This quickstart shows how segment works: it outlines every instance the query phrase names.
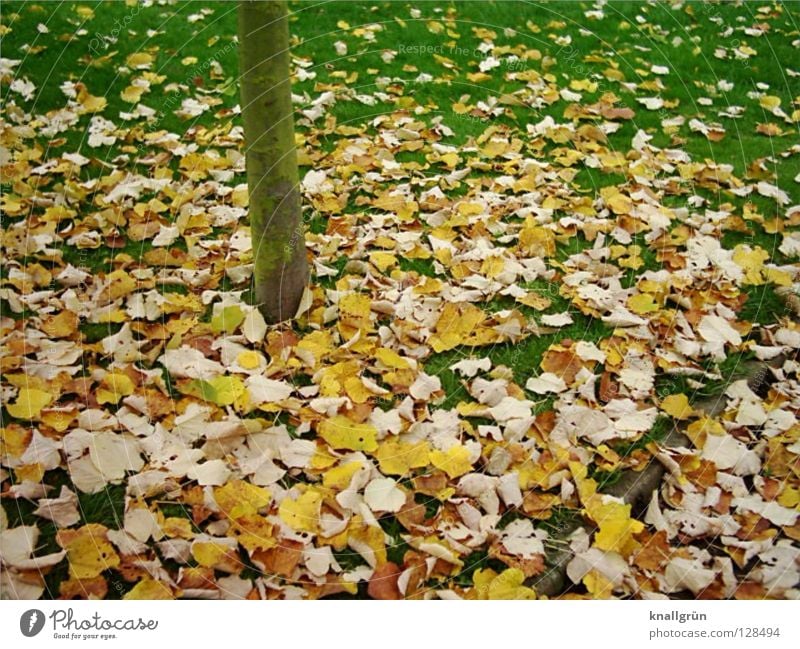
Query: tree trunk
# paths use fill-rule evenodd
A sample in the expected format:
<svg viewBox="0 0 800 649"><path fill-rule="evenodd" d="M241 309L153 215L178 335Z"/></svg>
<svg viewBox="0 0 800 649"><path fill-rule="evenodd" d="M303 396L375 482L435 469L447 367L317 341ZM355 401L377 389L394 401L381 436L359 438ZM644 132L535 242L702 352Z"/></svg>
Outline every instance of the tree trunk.
<svg viewBox="0 0 800 649"><path fill-rule="evenodd" d="M294 317L308 279L303 222L301 217L297 159L295 147L290 71L289 36L286 1L244 0L238 6L238 25L241 102L246 150L246 164L249 193L249 210L255 265L254 277L256 301L267 322L275 323Z"/></svg>

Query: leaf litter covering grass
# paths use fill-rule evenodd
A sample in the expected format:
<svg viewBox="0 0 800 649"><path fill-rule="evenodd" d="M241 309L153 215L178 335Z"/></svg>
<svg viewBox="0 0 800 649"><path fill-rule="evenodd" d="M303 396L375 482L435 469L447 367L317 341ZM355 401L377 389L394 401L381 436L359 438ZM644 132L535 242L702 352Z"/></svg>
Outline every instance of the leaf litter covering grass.
<svg viewBox="0 0 800 649"><path fill-rule="evenodd" d="M186 598L536 598L531 583L547 569L547 547L571 545L567 597L793 598L798 596L800 466L798 362L799 332L775 292L797 287L800 242L798 192L797 14L791 5L432 3L292 4L294 82L306 236L314 277L296 323L268 328L250 301L253 244L248 227L242 134L238 115L234 4L6 3L1 20L2 329L2 582L3 597ZM658 461L668 470L643 513L601 493L624 472ZM731 379L742 360L787 357L762 395ZM663 449L658 429L683 425L692 445ZM691 403L716 393L727 401L719 416L704 417ZM569 540L557 535L584 520Z"/></svg>

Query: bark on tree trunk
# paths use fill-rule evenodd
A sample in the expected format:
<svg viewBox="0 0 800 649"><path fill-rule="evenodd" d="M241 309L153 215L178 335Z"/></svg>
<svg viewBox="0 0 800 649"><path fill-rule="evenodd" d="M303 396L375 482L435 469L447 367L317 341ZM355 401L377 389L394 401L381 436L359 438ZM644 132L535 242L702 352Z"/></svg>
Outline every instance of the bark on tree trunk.
<svg viewBox="0 0 800 649"><path fill-rule="evenodd" d="M290 76L289 33L286 2L269 0L242 0L238 7L238 24L241 106L244 124L250 221L255 263L255 299L268 323L276 323L293 317L297 311L308 277L303 223L301 213Z"/></svg>

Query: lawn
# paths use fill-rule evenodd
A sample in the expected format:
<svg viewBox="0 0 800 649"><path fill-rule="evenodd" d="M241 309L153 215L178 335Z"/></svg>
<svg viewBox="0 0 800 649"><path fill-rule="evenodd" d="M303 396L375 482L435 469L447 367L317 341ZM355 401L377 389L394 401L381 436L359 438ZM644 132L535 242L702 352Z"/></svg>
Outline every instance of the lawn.
<svg viewBox="0 0 800 649"><path fill-rule="evenodd" d="M386 2L290 2L296 132L311 280L304 309L293 323L267 327L251 302L252 253L237 82L236 4L216 2L9 2L0 14L0 237L0 365L3 405L0 438L2 596L28 598L537 598L536 580L551 569L554 548L573 545L563 597L789 598L798 596L800 477L797 376L800 329L786 294L797 294L800 247L800 69L795 69L800 12L792 3ZM602 495L615 481L654 463L670 469L648 502L631 503ZM779 369L759 391L743 382L767 361ZM665 430L684 431L686 445L668 446ZM723 400L722 411L707 412L708 400Z"/></svg>

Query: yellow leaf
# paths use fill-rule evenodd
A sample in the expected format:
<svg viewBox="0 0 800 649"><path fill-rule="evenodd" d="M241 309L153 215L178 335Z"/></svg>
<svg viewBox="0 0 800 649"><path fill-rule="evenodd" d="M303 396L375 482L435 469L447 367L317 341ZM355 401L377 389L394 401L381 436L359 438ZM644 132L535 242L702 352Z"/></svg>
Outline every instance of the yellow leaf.
<svg viewBox="0 0 800 649"><path fill-rule="evenodd" d="M762 269L763 276L767 282L773 283L779 286L792 286L792 276L789 272L774 268L767 267Z"/></svg>
<svg viewBox="0 0 800 649"><path fill-rule="evenodd" d="M587 79L573 79L570 83L570 89L578 91L586 91L592 93L596 91L598 87L598 83L591 81Z"/></svg>
<svg viewBox="0 0 800 649"><path fill-rule="evenodd" d="M370 313L371 303L369 296L356 293L350 293L339 300L339 313L357 317L368 317Z"/></svg>
<svg viewBox="0 0 800 649"><path fill-rule="evenodd" d="M397 264L397 257L392 253L381 251L376 251L369 254L370 262L376 266L381 272L384 272Z"/></svg>
<svg viewBox="0 0 800 649"><path fill-rule="evenodd" d="M449 350L457 346L463 342L462 336L458 332L450 331L443 331L442 333L434 335L429 338L429 342L436 353Z"/></svg>
<svg viewBox="0 0 800 649"><path fill-rule="evenodd" d="M71 576L77 579L90 579L98 576L105 570L119 566L120 559L111 543L106 539L107 527L93 523L84 526L77 530L63 530L65 533L59 543L66 551L69 564L69 571Z"/></svg>
<svg viewBox="0 0 800 649"><path fill-rule="evenodd" d="M319 434L332 448L359 451L373 452L378 449L377 436L377 431L374 426L365 423L357 424L344 416L338 415L330 419L321 422L318 427Z"/></svg>
<svg viewBox="0 0 800 649"><path fill-rule="evenodd" d="M520 297L516 297L515 300L520 303L540 311L544 310L550 307L552 303L550 299L535 292L531 291Z"/></svg>
<svg viewBox="0 0 800 649"><path fill-rule="evenodd" d="M102 293L103 298L112 301L124 296L135 290L138 286L138 282L122 269L118 269L108 274L105 279L106 279L107 288Z"/></svg>
<svg viewBox="0 0 800 649"><path fill-rule="evenodd" d="M33 463L35 464L22 465L15 467L15 473L17 480L21 482L28 481L36 483L41 481L44 475L45 469L40 463Z"/></svg>
<svg viewBox="0 0 800 649"><path fill-rule="evenodd" d="M335 375L329 370L325 372L320 381L320 396L327 397L337 396L340 394L342 387L341 383Z"/></svg>
<svg viewBox="0 0 800 649"><path fill-rule="evenodd" d="M47 221L59 222L65 219L70 219L76 216L76 211L64 206L59 205L49 207L46 209L42 218Z"/></svg>
<svg viewBox="0 0 800 649"><path fill-rule="evenodd" d="M587 508L590 517L601 527L595 536L594 544L599 550L620 552L624 556L629 555L631 536L644 530L644 526L640 521L630 518L631 505L615 501L601 502L602 498L598 495Z"/></svg>
<svg viewBox="0 0 800 649"><path fill-rule="evenodd" d="M29 444L32 438L32 432L27 428L17 425L6 428L0 428L0 456L5 456L16 459L23 455Z"/></svg>
<svg viewBox="0 0 800 649"><path fill-rule="evenodd" d="M241 325L245 318L245 314L241 308L237 305L230 305L221 309L211 320L211 328L213 332L218 334L223 332L231 334Z"/></svg>
<svg viewBox="0 0 800 649"><path fill-rule="evenodd" d="M472 470L472 466L470 462L470 452L466 447L459 445L454 445L445 452L438 450L430 451L429 458L432 465L445 472L451 478L455 478L463 475Z"/></svg>
<svg viewBox="0 0 800 649"><path fill-rule="evenodd" d="M189 519L181 517L167 517L161 525L162 530L167 537L174 538L191 539L195 535L192 527L192 523Z"/></svg>
<svg viewBox="0 0 800 649"><path fill-rule="evenodd" d="M10 194L6 194L0 197L0 205L4 211L11 215L16 215L22 212L23 204L19 198Z"/></svg>
<svg viewBox="0 0 800 649"><path fill-rule="evenodd" d="M152 55L146 52L136 52L129 55L126 59L126 65L133 69L146 69L150 67L154 59Z"/></svg>
<svg viewBox="0 0 800 649"><path fill-rule="evenodd" d="M340 333L345 340L349 340L360 331L363 333L371 330L373 326L371 318L371 301L369 296L356 293L349 293L339 300L339 320L337 324Z"/></svg>
<svg viewBox="0 0 800 649"><path fill-rule="evenodd" d="M486 73L482 72L471 72L466 74L468 79L471 83L482 83L490 80L491 76Z"/></svg>
<svg viewBox="0 0 800 649"><path fill-rule="evenodd" d="M480 148L481 153L487 157L491 158L495 158L499 156L504 155L509 151L510 146L507 140L496 138L492 138Z"/></svg>
<svg viewBox="0 0 800 649"><path fill-rule="evenodd" d="M261 363L261 356L256 352L252 350L244 350L238 354L236 361L238 365L245 369L257 369Z"/></svg>
<svg viewBox="0 0 800 649"><path fill-rule="evenodd" d="M312 469L326 469L336 464L339 460L338 454L334 455L332 454L327 446L322 445L318 445L313 456L312 457L310 465Z"/></svg>
<svg viewBox="0 0 800 649"><path fill-rule="evenodd" d="M476 328L485 318L485 314L481 309L470 304L457 305L451 302L447 302L440 315L436 325L436 334L429 337L429 344L437 353L451 349L459 344L470 343L474 344L478 341L467 341L468 337L472 336Z"/></svg>
<svg viewBox="0 0 800 649"><path fill-rule="evenodd" d="M784 507L791 508L798 508L800 505L800 488L787 485L777 499L778 503Z"/></svg>
<svg viewBox="0 0 800 649"><path fill-rule="evenodd" d="M81 113L95 113L102 112L105 108L107 104L107 101L105 97L94 96L84 89L78 93L77 98L82 107Z"/></svg>
<svg viewBox="0 0 800 649"><path fill-rule="evenodd" d="M135 104L139 102L143 93L148 89L142 86L129 86L120 92L120 98L127 103Z"/></svg>
<svg viewBox="0 0 800 649"><path fill-rule="evenodd" d="M628 308L635 314L642 315L654 312L659 310L659 306L654 300L652 295L645 293L640 293L630 297L627 301Z"/></svg>
<svg viewBox="0 0 800 649"><path fill-rule="evenodd" d="M321 493L313 488L309 488L300 496L294 500L288 497L284 498L279 507L279 515L284 522L295 531L317 532L318 528L318 520L323 497Z"/></svg>
<svg viewBox="0 0 800 649"><path fill-rule="evenodd" d="M703 448L708 435L726 435L725 429L720 422L714 419L704 416L686 427L685 432L696 448Z"/></svg>
<svg viewBox="0 0 800 649"><path fill-rule="evenodd" d="M633 202L629 197L617 192L605 199L608 206L614 214L629 214L633 207Z"/></svg>
<svg viewBox="0 0 800 649"><path fill-rule="evenodd" d="M492 279L498 277L505 269L505 259L497 255L493 255L485 259L481 267L480 272L487 277Z"/></svg>
<svg viewBox="0 0 800 649"><path fill-rule="evenodd" d="M540 257L548 257L554 255L556 246L555 235L551 230L540 226L526 224L520 232L519 237L519 245L529 255Z"/></svg>
<svg viewBox="0 0 800 649"><path fill-rule="evenodd" d="M304 361L309 354L313 357L315 363L328 355L332 349L333 346L330 333L325 331L315 331L303 338L296 346L296 350L301 353Z"/></svg>
<svg viewBox="0 0 800 649"><path fill-rule="evenodd" d="M55 315L44 320L41 326L42 331L55 338L61 338L69 336L75 333L77 329L79 321L77 314L66 309Z"/></svg>
<svg viewBox="0 0 800 649"><path fill-rule="evenodd" d="M352 518L347 530L347 542L348 546L360 554L372 566L385 564L387 560L387 554L385 544L385 535L382 529L379 525L366 525L361 516L356 515Z"/></svg>
<svg viewBox="0 0 800 649"><path fill-rule="evenodd" d="M437 278L426 277L414 287L413 292L419 295L430 295L440 293L443 287L443 282Z"/></svg>
<svg viewBox="0 0 800 649"><path fill-rule="evenodd" d="M487 600L489 587L492 581L497 577L497 573L490 568L483 569L478 567L473 574L473 582L476 598L480 600Z"/></svg>
<svg viewBox="0 0 800 649"><path fill-rule="evenodd" d="M522 585L525 578L524 574L519 568L509 568L495 577L488 586L488 599L493 600L531 600L536 599L536 594L532 589Z"/></svg>
<svg viewBox="0 0 800 649"><path fill-rule="evenodd" d="M434 34L441 34L445 29L444 25L438 21L430 20L426 24L429 31Z"/></svg>
<svg viewBox="0 0 800 649"><path fill-rule="evenodd" d="M344 386L347 396L355 403L365 403L372 397L372 393L365 386L361 379L356 376L350 376L345 379Z"/></svg>
<svg viewBox="0 0 800 649"><path fill-rule="evenodd" d="M339 490L343 490L349 485L354 474L363 466L362 462L354 461L333 468L327 471L323 476L323 485L327 488L333 488Z"/></svg>
<svg viewBox="0 0 800 649"><path fill-rule="evenodd" d="M389 438L381 443L375 456L378 460L381 472L387 475L406 475L412 468L422 468L429 465L429 444L423 441L413 444L405 443L395 438Z"/></svg>
<svg viewBox="0 0 800 649"><path fill-rule="evenodd" d="M472 574L477 598L483 600L536 600L536 594L533 589L523 586L525 575L519 568L510 568L498 574L492 569L478 569Z"/></svg>
<svg viewBox="0 0 800 649"><path fill-rule="evenodd" d="M249 194L247 186L243 183L239 188L234 190L231 194L231 204L235 207L247 207L249 204Z"/></svg>
<svg viewBox="0 0 800 649"><path fill-rule="evenodd" d="M644 524L630 517L631 505L614 500L607 500L601 495L597 493L597 483L592 479L588 478L588 468L580 462L570 462L569 467L574 479L578 492L579 497L589 517L598 524L599 530L595 535L594 544L597 548L606 551L616 551L626 557L636 547L632 536L638 533L644 529Z"/></svg>
<svg viewBox="0 0 800 649"><path fill-rule="evenodd" d="M727 434L724 426L717 420L709 417L705 417L695 422L690 426L693 430L688 432L694 432L695 428L700 431L710 434L723 436Z"/></svg>
<svg viewBox="0 0 800 649"><path fill-rule="evenodd" d="M102 382L103 388L99 388L96 393L96 397L99 404L110 403L117 404L122 397L131 395L135 390L135 385L131 378L121 372L109 372L103 377Z"/></svg>
<svg viewBox="0 0 800 649"><path fill-rule="evenodd" d="M54 399L50 393L34 388L24 388L20 388L15 404L6 405L7 412L13 417L21 419L33 419L39 416L41 410Z"/></svg>
<svg viewBox="0 0 800 649"><path fill-rule="evenodd" d="M694 411L689 404L688 397L684 394L674 394L668 396L663 399L660 405L661 410L668 414L673 418L681 420L689 418Z"/></svg>
<svg viewBox="0 0 800 649"><path fill-rule="evenodd" d="M448 168L453 169L460 161L459 157L455 152L451 152L445 154L440 157L440 161L442 161Z"/></svg>
<svg viewBox="0 0 800 649"><path fill-rule="evenodd" d="M586 466L579 462L569 462L569 467L577 488L580 501L585 505L596 493L597 483L593 480L587 478L588 474L588 470Z"/></svg>
<svg viewBox="0 0 800 649"><path fill-rule="evenodd" d="M411 367L407 359L402 357L394 351L386 348L380 348L375 351L374 356L381 363L388 368L399 369L408 369Z"/></svg>
<svg viewBox="0 0 800 649"><path fill-rule="evenodd" d="M146 577L140 581L127 593L123 597L124 600L169 600L174 599L172 591L167 585L162 582Z"/></svg>
<svg viewBox="0 0 800 649"><path fill-rule="evenodd" d="M186 390L188 394L192 394L217 405L224 406L235 404L239 407L246 404L248 400L247 390L241 379L235 376L218 376L208 381L202 380L196 380L192 382Z"/></svg>
<svg viewBox="0 0 800 649"><path fill-rule="evenodd" d="M236 552L232 547L223 543L219 543L211 541L194 542L191 547L191 554L201 567L218 568L230 563ZM239 557L236 557L237 562Z"/></svg>
<svg viewBox="0 0 800 649"><path fill-rule="evenodd" d="M757 285L763 284L762 271L764 262L768 260L770 255L767 251L758 246L752 250L748 245L740 244L735 247L732 257L733 261L745 272L744 284Z"/></svg>
<svg viewBox="0 0 800 649"><path fill-rule="evenodd" d="M584 577L582 581L593 598L598 599L609 599L612 595L614 586L613 582L596 570L590 570Z"/></svg>
<svg viewBox="0 0 800 649"><path fill-rule="evenodd" d="M273 536L274 526L263 516L255 514L249 514L235 519L227 532L227 536L234 538L244 547L251 552L257 549L267 550L278 545L280 541Z"/></svg>
<svg viewBox="0 0 800 649"><path fill-rule="evenodd" d="M268 505L271 501L271 495L269 490L242 480L232 480L224 485L214 488L214 499L221 510L231 518L237 518L243 515L256 513L260 509Z"/></svg>

